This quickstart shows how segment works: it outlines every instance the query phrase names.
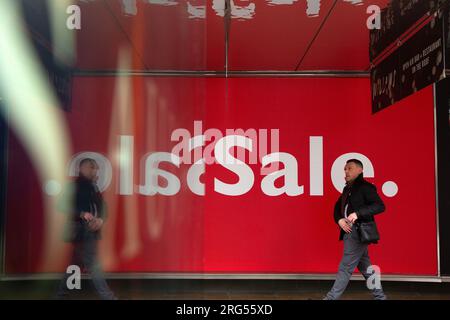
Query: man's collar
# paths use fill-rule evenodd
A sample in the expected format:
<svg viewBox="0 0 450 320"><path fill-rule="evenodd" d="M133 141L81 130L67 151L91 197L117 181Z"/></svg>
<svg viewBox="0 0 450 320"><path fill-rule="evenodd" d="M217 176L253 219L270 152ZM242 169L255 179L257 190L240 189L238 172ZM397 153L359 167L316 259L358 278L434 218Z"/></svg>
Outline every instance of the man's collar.
<svg viewBox="0 0 450 320"><path fill-rule="evenodd" d="M79 174L78 179L80 181L92 182L92 181L81 174Z"/></svg>
<svg viewBox="0 0 450 320"><path fill-rule="evenodd" d="M363 179L363 173L362 173L358 175L355 179L350 181L346 183L346 187L350 187L355 184L361 182Z"/></svg>

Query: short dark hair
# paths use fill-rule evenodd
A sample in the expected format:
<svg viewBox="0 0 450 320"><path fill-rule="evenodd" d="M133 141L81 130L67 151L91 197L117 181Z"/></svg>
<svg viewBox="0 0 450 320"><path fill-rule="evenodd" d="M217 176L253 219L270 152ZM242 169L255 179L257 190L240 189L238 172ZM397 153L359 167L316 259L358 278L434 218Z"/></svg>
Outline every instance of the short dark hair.
<svg viewBox="0 0 450 320"><path fill-rule="evenodd" d="M356 159L351 159L346 162L347 164L349 163L353 163L357 165L358 166L363 169L363 164L360 160Z"/></svg>
<svg viewBox="0 0 450 320"><path fill-rule="evenodd" d="M97 163L94 159L90 158L85 158L81 160L79 164L80 169L85 163L97 164L95 163Z"/></svg>

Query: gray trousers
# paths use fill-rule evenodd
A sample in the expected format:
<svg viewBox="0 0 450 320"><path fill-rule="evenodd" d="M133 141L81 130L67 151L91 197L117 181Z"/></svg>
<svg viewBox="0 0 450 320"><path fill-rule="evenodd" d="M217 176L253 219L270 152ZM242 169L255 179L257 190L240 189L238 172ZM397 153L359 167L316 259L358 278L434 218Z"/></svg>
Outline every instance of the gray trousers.
<svg viewBox="0 0 450 320"><path fill-rule="evenodd" d="M344 252L334 284L331 290L327 293L326 298L328 300L336 300L340 298L347 286L352 274L356 267L362 274L366 280L373 274L368 272L368 269L371 265L370 259L368 253L368 245L360 242L355 228L353 228L352 233L344 235ZM374 299L379 300L387 300L380 284L380 288L369 289L373 295Z"/></svg>
<svg viewBox="0 0 450 320"><path fill-rule="evenodd" d="M113 300L116 298L105 281L97 256L97 240L92 232L87 232L83 238L83 240L74 244L74 249L71 262L72 265L84 266L88 272L89 272L94 286L101 299L106 300ZM58 290L57 297L60 298L68 294L67 280L70 275L66 273L60 283Z"/></svg>

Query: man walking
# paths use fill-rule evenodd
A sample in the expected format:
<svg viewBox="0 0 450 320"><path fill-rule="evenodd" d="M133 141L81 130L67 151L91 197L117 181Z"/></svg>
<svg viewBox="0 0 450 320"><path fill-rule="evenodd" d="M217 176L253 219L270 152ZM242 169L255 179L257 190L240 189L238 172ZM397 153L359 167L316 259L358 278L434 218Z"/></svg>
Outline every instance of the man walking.
<svg viewBox="0 0 450 320"><path fill-rule="evenodd" d="M95 288L102 299L107 300L115 300L116 298L108 286L103 276L97 257L97 243L100 238L100 232L104 222L105 216L105 205L101 194L96 184L98 168L98 165L94 159L86 158L81 161L79 175L75 182L74 190L73 209L69 218L69 233L66 237L66 241L73 243L73 252L71 264L78 266L82 265L90 274ZM66 273L60 284L57 296L60 299L68 293L67 282L69 275Z"/></svg>
<svg viewBox="0 0 450 320"><path fill-rule="evenodd" d="M334 208L334 219L340 228L340 235L339 240L344 240L344 252L334 284L332 288L325 297L324 300L335 300L340 298L347 286L352 274L356 267L362 274L366 280L372 275L369 271L371 264L368 253L368 244L377 242L376 240L372 240L368 243L365 241L361 241L361 237L358 231L362 223L366 223L373 222L375 225L374 215L381 213L385 210L385 205L377 193L376 187L363 179L363 166L362 162L356 159L347 160L344 170L345 174L346 185ZM378 281L378 286L370 290L376 300L387 300L379 282Z"/></svg>

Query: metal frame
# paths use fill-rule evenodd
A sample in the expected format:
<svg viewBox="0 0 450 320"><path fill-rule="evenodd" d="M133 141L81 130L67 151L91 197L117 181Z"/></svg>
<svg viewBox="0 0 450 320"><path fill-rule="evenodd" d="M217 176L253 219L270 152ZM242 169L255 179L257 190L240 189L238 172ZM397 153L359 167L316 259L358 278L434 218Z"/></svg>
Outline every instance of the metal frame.
<svg viewBox="0 0 450 320"><path fill-rule="evenodd" d="M8 109L4 108L5 112L3 114L3 124L0 128L0 138L1 140L0 147L4 147L4 153L3 158L4 167L0 167L0 176L2 181L0 181L0 247L0 277L4 276L5 272L5 258L6 252L5 248L6 236L6 203L7 199L6 195L7 191L7 182L8 172L7 168L8 154L8 142L9 134L8 136L9 118ZM0 104L2 103L2 99L0 96Z"/></svg>
<svg viewBox="0 0 450 320"><path fill-rule="evenodd" d="M148 280L152 279L173 280L171 279L188 280L331 280L335 280L336 274L293 274L263 273L257 273L253 274L241 273L232 274L228 273L171 273L106 273L105 276L108 279L144 279ZM383 275L381 275L382 281L409 282L420 282L435 283L450 282L450 277L420 276ZM44 273L46 274L8 275L0 278L0 281L42 280L57 280L61 279L61 273ZM351 280L361 281L365 281L362 275L352 275ZM91 277L87 274L83 274L82 278L87 280Z"/></svg>
<svg viewBox="0 0 450 320"><path fill-rule="evenodd" d="M230 1L226 0L227 13L224 18L228 23L225 23L225 71L200 71L166 70L142 71L125 70L119 71L91 70L75 70L73 75L79 77L90 77L95 76L99 77L124 76L167 77L275 77L298 78L368 78L371 74L366 71L324 70L297 71L315 38L312 41L303 56L298 63L295 72L289 71L229 71L228 49L229 49L229 20ZM105 275L112 279L268 279L317 280L331 280L335 279L335 274L276 274L236 273L232 274L218 273L115 273ZM436 85L433 85L434 115L435 171L436 215L437 264L438 270L437 276L419 276L381 275L385 281L441 282L450 282L450 277L441 277L440 268L440 250L438 184L437 145ZM5 268L5 242L6 236L4 228L6 221L6 184L4 190L0 189L0 218L4 223L0 224L0 256L1 260L0 267L0 281L29 280L59 279L61 274L42 274L8 275L4 274ZM334 7L337 1L335 0L333 6L317 31L315 37L320 33L321 29ZM8 120L6 116L5 141L7 147L7 132ZM351 278L355 280L364 280L362 276L358 275ZM3 177L7 178L8 170L4 167ZM8 149L5 149L5 165L7 159Z"/></svg>
<svg viewBox="0 0 450 320"><path fill-rule="evenodd" d="M438 136L437 127L437 97L436 84L433 84L433 107L434 117L433 115L434 121L434 138L435 160L435 193L436 211L435 216L436 214L436 231L437 257L438 277L442 276L441 275L440 251L440 235L439 212L439 192L438 181L439 177L438 172L438 153L437 134Z"/></svg>
<svg viewBox="0 0 450 320"><path fill-rule="evenodd" d="M111 71L99 70L75 70L72 76L81 77L95 77L122 76L164 77L218 77L222 78L231 77L279 77L298 78L321 77L344 78L366 78L370 77L370 73L365 71L327 70L315 70L294 72L290 71L206 71L170 70L134 71L136 70L115 70Z"/></svg>
<svg viewBox="0 0 450 320"><path fill-rule="evenodd" d="M134 76L157 77L259 77L316 78L368 78L370 73L363 71L344 71L320 70L296 72L264 71L234 71L230 72L204 71L173 71L169 70L151 71L135 71L131 70L115 71L87 70L76 70L73 75L78 77L107 76ZM176 273L167 272L169 273L107 273L106 277L110 279L252 279L275 280L331 280L335 279L335 274L290 274L268 273L264 274L258 273ZM439 220L438 195L438 184L437 150L436 103L436 85L433 84L434 114L435 169L436 213L436 223L437 231L436 235L437 247L438 272L436 276L381 275L384 281L429 282L439 283L444 282L450 282L450 277L441 277L440 270ZM29 280L39 280L60 279L60 274L55 273L37 274L15 274L6 275L4 272L4 253L5 232L2 232L1 243L2 241L2 262L0 268L0 281ZM361 275L353 275L351 280L365 280Z"/></svg>

